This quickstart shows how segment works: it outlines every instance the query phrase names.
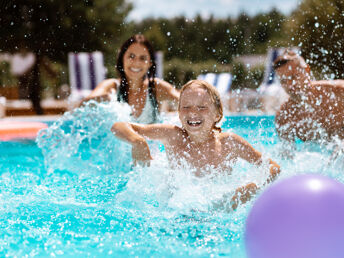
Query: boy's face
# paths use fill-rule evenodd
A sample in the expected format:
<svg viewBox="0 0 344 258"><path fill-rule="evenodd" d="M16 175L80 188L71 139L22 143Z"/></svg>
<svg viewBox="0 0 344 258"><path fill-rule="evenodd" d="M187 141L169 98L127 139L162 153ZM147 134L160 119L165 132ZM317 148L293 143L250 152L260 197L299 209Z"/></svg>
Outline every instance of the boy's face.
<svg viewBox="0 0 344 258"><path fill-rule="evenodd" d="M189 86L182 94L180 98L180 102L179 117L183 127L189 134L199 135L205 135L211 133L215 123L219 120L220 116L207 90L201 87Z"/></svg>

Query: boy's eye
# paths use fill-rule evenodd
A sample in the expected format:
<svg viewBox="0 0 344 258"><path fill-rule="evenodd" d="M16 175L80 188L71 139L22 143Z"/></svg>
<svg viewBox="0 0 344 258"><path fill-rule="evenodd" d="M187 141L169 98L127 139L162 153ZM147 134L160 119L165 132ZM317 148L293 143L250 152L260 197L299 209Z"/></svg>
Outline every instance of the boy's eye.
<svg viewBox="0 0 344 258"><path fill-rule="evenodd" d="M183 109L190 109L190 106L183 106Z"/></svg>
<svg viewBox="0 0 344 258"><path fill-rule="evenodd" d="M134 54L130 54L129 57L130 59L134 59L135 57L135 55Z"/></svg>
<svg viewBox="0 0 344 258"><path fill-rule="evenodd" d="M207 107L205 106L198 106L198 109L203 110L207 109Z"/></svg>

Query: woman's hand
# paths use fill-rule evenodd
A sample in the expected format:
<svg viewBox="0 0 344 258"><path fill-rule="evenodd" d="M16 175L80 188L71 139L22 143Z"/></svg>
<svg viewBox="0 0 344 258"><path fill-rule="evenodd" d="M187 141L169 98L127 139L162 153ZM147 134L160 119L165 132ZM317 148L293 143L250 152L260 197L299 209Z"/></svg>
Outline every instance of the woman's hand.
<svg viewBox="0 0 344 258"><path fill-rule="evenodd" d="M150 164L150 160L152 160L152 158L150 152L149 147L145 139L142 138L141 140L136 142L132 144L132 157L134 165L149 166Z"/></svg>
<svg viewBox="0 0 344 258"><path fill-rule="evenodd" d="M250 183L245 186L240 187L237 189L236 190L234 195L231 200L232 209L234 210L238 207L239 203L241 203L243 204L250 200L255 193L257 192L258 188L256 184L254 183Z"/></svg>

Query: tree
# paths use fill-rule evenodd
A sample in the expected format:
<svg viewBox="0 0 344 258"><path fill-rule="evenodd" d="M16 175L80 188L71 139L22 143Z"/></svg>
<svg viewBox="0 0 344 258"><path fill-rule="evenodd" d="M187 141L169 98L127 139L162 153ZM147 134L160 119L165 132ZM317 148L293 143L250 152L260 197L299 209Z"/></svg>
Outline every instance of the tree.
<svg viewBox="0 0 344 258"><path fill-rule="evenodd" d="M26 51L34 53L36 57L36 61L31 72L27 75L31 80L27 87L29 88L29 97L37 114L42 114L42 110L40 104L40 70L49 61L66 63L68 52L91 51L98 50L107 52L112 46L113 43L120 39L122 31L121 27L132 6L124 0L104 0L100 1L92 0L69 0L65 1L53 0L13 0L2 4L0 11L0 52L4 51L13 53Z"/></svg>
<svg viewBox="0 0 344 258"><path fill-rule="evenodd" d="M329 0L325 1L319 0L304 0L296 11L291 16L287 24L287 29L291 34L294 45L296 44L301 47L303 55L311 65L323 74L327 75L331 78L344 78L344 37L343 39L344 31L344 1L340 0Z"/></svg>

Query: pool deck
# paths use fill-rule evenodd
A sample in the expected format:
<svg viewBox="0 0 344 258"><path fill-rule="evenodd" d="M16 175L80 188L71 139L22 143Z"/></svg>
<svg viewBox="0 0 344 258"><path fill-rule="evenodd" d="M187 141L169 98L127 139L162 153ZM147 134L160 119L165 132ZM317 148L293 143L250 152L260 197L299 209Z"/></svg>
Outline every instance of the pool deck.
<svg viewBox="0 0 344 258"><path fill-rule="evenodd" d="M0 119L2 121L42 121L40 122L49 121L54 121L58 119L58 118L62 116L63 115L42 115L38 116L34 115L36 116L7 116L3 118Z"/></svg>
<svg viewBox="0 0 344 258"><path fill-rule="evenodd" d="M5 105L5 117L22 116L30 116L35 115L35 113L30 100L6 100ZM69 105L68 101L64 100L62 100L46 99L41 102L41 106L45 115L55 115L60 114L60 115L67 111L69 107Z"/></svg>

